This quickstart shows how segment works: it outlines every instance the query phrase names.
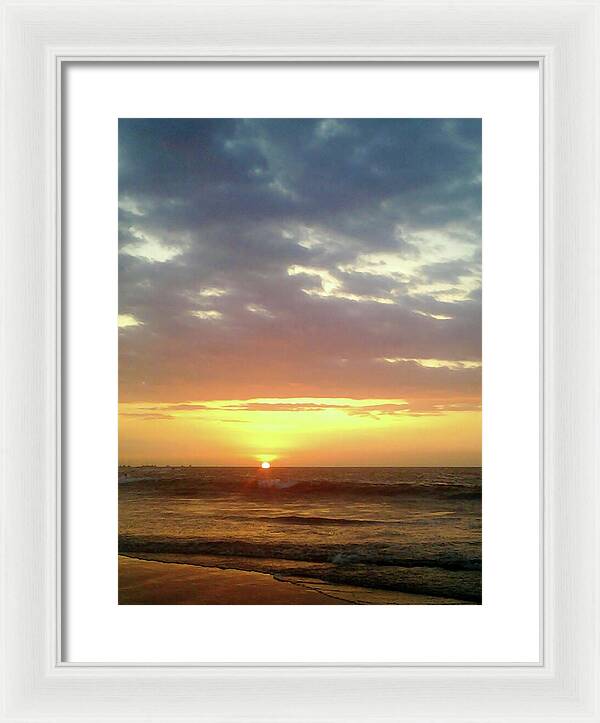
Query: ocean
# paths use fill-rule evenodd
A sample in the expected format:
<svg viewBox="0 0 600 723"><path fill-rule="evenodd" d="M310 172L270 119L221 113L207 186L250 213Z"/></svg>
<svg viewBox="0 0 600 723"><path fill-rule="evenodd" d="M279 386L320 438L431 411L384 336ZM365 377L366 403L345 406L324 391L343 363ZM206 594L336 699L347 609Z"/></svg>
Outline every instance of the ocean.
<svg viewBox="0 0 600 723"><path fill-rule="evenodd" d="M274 467L269 470L237 467L123 467L119 468L119 554L142 559L259 572L320 592L325 596L359 604L421 602L429 604L481 604L481 467L420 468Z"/></svg>

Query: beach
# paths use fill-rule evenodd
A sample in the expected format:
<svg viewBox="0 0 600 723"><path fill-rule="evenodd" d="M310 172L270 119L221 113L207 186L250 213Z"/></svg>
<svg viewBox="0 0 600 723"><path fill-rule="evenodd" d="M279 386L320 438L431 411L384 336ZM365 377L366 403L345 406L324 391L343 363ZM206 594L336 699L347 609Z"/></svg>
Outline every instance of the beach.
<svg viewBox="0 0 600 723"><path fill-rule="evenodd" d="M119 555L119 604L131 605L146 604L174 605L179 604L200 605L228 604L242 605L277 604L281 605L294 604L312 605L317 604L343 604L343 601L328 598L324 595L286 582L281 582L266 574L235 570L227 570L184 564L168 563L131 558Z"/></svg>
<svg viewBox="0 0 600 723"><path fill-rule="evenodd" d="M177 604L206 605L226 604L233 605L320 605L343 604L373 604L375 591L362 589L355 586L332 586L322 581L311 582L279 580L268 574L242 570L176 562L144 559L119 555L119 605L153 604L158 605L173 605ZM380 604L462 604L459 600L379 590Z"/></svg>

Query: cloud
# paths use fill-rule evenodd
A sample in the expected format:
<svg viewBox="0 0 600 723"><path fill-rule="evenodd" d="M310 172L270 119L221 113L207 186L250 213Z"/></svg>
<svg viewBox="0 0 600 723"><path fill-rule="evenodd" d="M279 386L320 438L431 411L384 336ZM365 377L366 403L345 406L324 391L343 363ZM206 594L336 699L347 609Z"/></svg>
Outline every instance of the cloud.
<svg viewBox="0 0 600 723"><path fill-rule="evenodd" d="M391 364L396 364L400 363L409 364L415 364L421 367L436 369L444 368L452 370L478 369L481 368L481 361L459 360L427 359L420 359L396 357L397 358L385 358L381 361Z"/></svg>
<svg viewBox="0 0 600 723"><path fill-rule="evenodd" d="M139 231L134 225L128 227L127 232L128 243L121 245L120 253L144 260L150 262L158 262L163 263L171 260L182 253L182 248L174 244L165 243L157 238Z"/></svg>
<svg viewBox="0 0 600 723"><path fill-rule="evenodd" d="M139 419L143 421L156 421L171 420L174 418L173 415L140 411L141 412L121 412L120 415L125 417Z"/></svg>
<svg viewBox="0 0 600 723"><path fill-rule="evenodd" d="M191 310L191 315L197 318L204 320L217 320L222 318L223 316L222 312L215 310Z"/></svg>
<svg viewBox="0 0 600 723"><path fill-rule="evenodd" d="M171 412L180 411L191 411L206 410L211 408L205 404L189 403L183 403L177 404L163 405L159 407L154 407L150 409L160 409Z"/></svg>
<svg viewBox="0 0 600 723"><path fill-rule="evenodd" d="M121 119L119 125L119 307L123 319L137 320L135 330L126 329L120 339L120 393L122 400L178 403L185 399L344 396L417 399L427 397L452 403L480 395L481 371L455 364L481 359L481 122L476 119L314 119ZM430 367L419 360L448 360L456 366ZM405 360L382 365L381 359Z"/></svg>
<svg viewBox="0 0 600 723"><path fill-rule="evenodd" d="M189 414L195 419L214 422L243 423L260 420L261 413L317 413L332 412L377 420L384 417L403 416L435 416L454 411L477 411L481 409L480 399L475 397L459 402L448 402L433 398L408 401L403 399L356 399L350 398L328 399L313 398L222 400L208 400L202 403L192 402L154 406L127 404L126 409L135 411L121 411L122 416L154 420L171 419ZM223 413L251 413L252 417L244 419L224 417Z"/></svg>
<svg viewBox="0 0 600 723"><path fill-rule="evenodd" d="M136 317L131 314L118 314L118 328L122 329L139 326L142 324Z"/></svg>

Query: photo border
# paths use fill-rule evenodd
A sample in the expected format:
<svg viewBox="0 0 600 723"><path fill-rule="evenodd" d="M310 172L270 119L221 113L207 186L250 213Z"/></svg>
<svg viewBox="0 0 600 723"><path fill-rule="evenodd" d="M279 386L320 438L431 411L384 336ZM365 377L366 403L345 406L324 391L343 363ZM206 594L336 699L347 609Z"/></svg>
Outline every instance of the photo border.
<svg viewBox="0 0 600 723"><path fill-rule="evenodd" d="M71 299L63 329L68 338L63 357L73 370L64 389L65 434L70 442L63 457L65 533L70 537L62 558L65 575L62 590L64 662L220 664L238 660L239 664L373 664L540 664L539 526L539 258L539 69L535 63L378 63L301 63L93 64L66 64L62 81L71 133L63 150L67 199L64 234L72 271L63 279ZM169 607L117 608L114 598L116 567L116 500L111 483L117 463L113 418L116 413L116 330L110 320L116 316L116 248L104 240L116 237L116 117L162 116L165 108L175 117L203 116L208 110L217 118L264 112L273 117L342 113L357 118L366 106L373 117L482 117L484 121L483 185L484 227L484 397L484 539L485 568L502 574L484 575L483 604L479 609L410 606L401 612L372 606L338 609L311 607L237 607L180 608L172 626ZM287 89L275 98L259 99L271 85L286 82ZM509 169L523 158L525 175L511 183ZM200 103L185 93L186 86L206 88ZM402 98L384 97L388 86L403 87ZM520 259L506 299L504 278L512 277L514 259ZM229 634L221 647L213 628L228 628ZM269 631L293 625L285 641ZM513 398L521 399L520 418L512 421ZM511 500L522 502L513 530ZM157 633L151 645L142 631L155 625ZM104 452L92 469L87 466L100 445ZM523 615L518 617L519 605L513 589L521 589ZM86 380L90 374L98 380L88 396ZM328 99L327 87L340 85L335 99ZM356 625L357 635L350 638L343 631ZM501 454L515 439L512 455ZM418 630L429 631L420 646ZM98 218L88 234L88 217ZM511 254L503 253L504 241L509 241ZM521 348L521 362L510 350ZM515 532L504 546L502 535ZM390 637L384 629L398 623ZM99 628L89 621L102 619ZM511 108L511 98L521 101Z"/></svg>

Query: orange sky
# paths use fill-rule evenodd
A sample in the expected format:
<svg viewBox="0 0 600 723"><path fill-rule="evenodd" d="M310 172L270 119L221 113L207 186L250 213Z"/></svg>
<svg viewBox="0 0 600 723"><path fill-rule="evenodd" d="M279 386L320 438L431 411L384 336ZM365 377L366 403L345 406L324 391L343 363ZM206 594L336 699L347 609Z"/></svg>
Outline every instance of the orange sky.
<svg viewBox="0 0 600 723"><path fill-rule="evenodd" d="M120 419L120 462L135 465L151 462L155 464L177 464L251 466L263 461L282 466L480 466L481 412L474 410L416 414L402 410L407 404L397 400L310 399L277 400L249 402L261 408L240 409L240 400L223 400L206 404L189 404L190 409L172 409L173 405L122 404Z"/></svg>

